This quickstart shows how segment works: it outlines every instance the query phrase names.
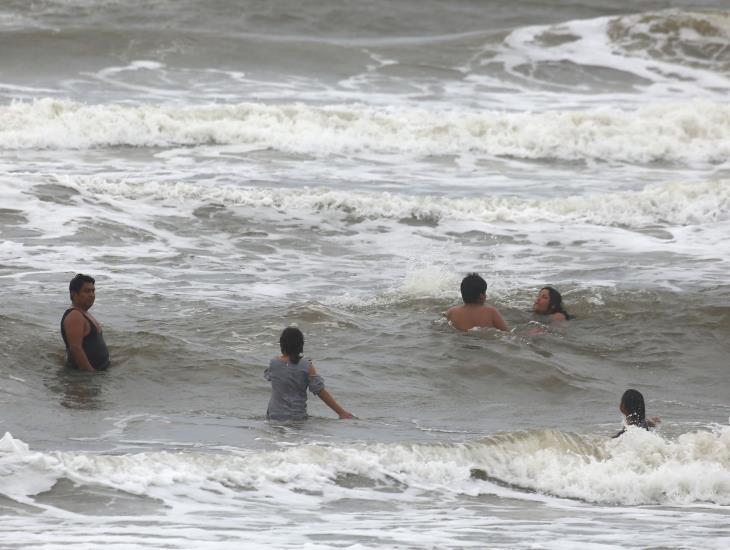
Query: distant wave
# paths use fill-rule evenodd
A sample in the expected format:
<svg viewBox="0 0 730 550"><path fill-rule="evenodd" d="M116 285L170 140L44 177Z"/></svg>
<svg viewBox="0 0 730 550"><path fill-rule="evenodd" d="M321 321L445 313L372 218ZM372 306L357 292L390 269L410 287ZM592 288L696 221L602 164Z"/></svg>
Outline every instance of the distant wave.
<svg viewBox="0 0 730 550"><path fill-rule="evenodd" d="M571 64L575 67L590 72L592 68L602 67L642 79L644 85L673 83L681 87L690 82L706 88L727 88L730 84L727 74L730 67L730 11L690 11L672 9L619 16L607 16L590 19L580 19L544 25L534 25L517 28L505 38L505 60L508 66L516 67L527 64L550 63Z"/></svg>
<svg viewBox="0 0 730 550"><path fill-rule="evenodd" d="M721 163L730 158L730 105L716 102L700 101L677 104L659 104L628 111L614 108L515 114L477 111L372 108L360 105L314 106L300 104L270 105L252 103L180 107L155 105L126 106L118 105L92 105L42 98L33 102L17 102L0 108L0 149L80 149L124 146L143 147L194 146L208 144L240 145L253 149L269 148L282 151L319 156L365 152L418 155L422 156L472 153L530 159L596 160L643 163L658 161L697 163Z"/></svg>
<svg viewBox="0 0 730 550"><path fill-rule="evenodd" d="M510 197L487 197L463 199L449 199L438 196L414 196L389 193L359 193L317 188L292 189L224 186L184 183L136 183L91 177L76 177L60 176L59 181L82 192L125 197L134 200L156 200L195 201L233 206L244 206L290 210L303 210L340 212L354 219L361 218L406 220L413 219L436 224L443 219L463 219L490 222L526 223L539 221L585 223L598 225L638 227L649 225L691 225L730 220L730 180L689 183L671 183L646 188L640 191L613 192L591 196L577 196L555 199L532 200Z"/></svg>
<svg viewBox="0 0 730 550"><path fill-rule="evenodd" d="M688 11L676 9L630 15L611 19L607 29L608 35L613 43L619 45L625 51L630 53L643 52L646 56L672 62L678 65L711 69L722 75L726 75L730 65L730 11Z"/></svg>
<svg viewBox="0 0 730 550"><path fill-rule="evenodd" d="M377 443L345 445L306 444L277 451L236 454L206 454L191 452L152 452L122 455L105 455L76 452L32 452L25 443L6 433L0 442L0 494L21 501L52 488L58 479L66 478L80 485L96 484L134 494L174 501L181 494L195 495L202 488L227 496L235 488L266 493L288 491L319 491L345 482L361 491L374 487L373 498L380 494L379 488L469 494L504 494L517 499L535 493L609 504L686 504L701 502L730 505L730 428L723 426L712 432L685 433L673 442L658 435L634 428L617 440L592 438L550 430L540 430L500 435L473 442L432 444Z"/></svg>

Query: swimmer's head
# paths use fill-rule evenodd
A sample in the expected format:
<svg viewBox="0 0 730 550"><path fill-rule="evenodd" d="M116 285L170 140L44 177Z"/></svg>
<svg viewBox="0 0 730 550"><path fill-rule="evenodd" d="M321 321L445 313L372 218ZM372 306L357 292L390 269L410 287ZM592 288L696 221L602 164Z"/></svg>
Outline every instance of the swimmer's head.
<svg viewBox="0 0 730 550"><path fill-rule="evenodd" d="M476 273L471 273L462 280L460 289L461 291L462 298L465 304L477 304L481 303L481 296L486 295L487 285L486 281L481 276Z"/></svg>
<svg viewBox="0 0 730 550"><path fill-rule="evenodd" d="M533 305L534 313L547 315L562 311L562 296L555 288L548 286L541 288L538 294Z"/></svg>
<svg viewBox="0 0 730 550"><path fill-rule="evenodd" d="M638 391L634 389L627 389L624 393L621 399L620 410L626 418L626 423L630 425L639 424L645 421L645 405L643 395Z"/></svg>
<svg viewBox="0 0 730 550"><path fill-rule="evenodd" d="M287 356L292 363L297 364L303 355L304 335L297 327L286 327L283 331L280 337L280 347L282 354Z"/></svg>

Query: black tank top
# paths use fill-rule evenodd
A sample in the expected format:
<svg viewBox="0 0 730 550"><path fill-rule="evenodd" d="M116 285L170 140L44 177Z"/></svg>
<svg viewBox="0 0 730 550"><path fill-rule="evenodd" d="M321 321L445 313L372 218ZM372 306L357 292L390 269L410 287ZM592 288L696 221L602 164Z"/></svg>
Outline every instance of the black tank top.
<svg viewBox="0 0 730 550"><path fill-rule="evenodd" d="M109 352L101 331L97 329L95 323L84 313L80 310L78 310L90 324L90 332L82 339L82 348L93 368L97 370L106 370L109 366ZM67 349L66 358L66 367L79 369L70 352L63 324L65 319L70 312L77 308L70 308L65 311L61 320L61 334Z"/></svg>

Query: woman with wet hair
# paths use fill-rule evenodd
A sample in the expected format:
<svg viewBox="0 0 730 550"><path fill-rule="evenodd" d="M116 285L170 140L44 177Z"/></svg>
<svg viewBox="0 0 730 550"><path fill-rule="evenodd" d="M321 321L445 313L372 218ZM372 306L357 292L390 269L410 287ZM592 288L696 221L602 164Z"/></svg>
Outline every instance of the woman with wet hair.
<svg viewBox="0 0 730 550"><path fill-rule="evenodd" d="M575 318L568 313L563 306L562 295L556 289L550 286L545 286L539 292L533 304L533 310L535 314L548 317L549 321L565 321Z"/></svg>
<svg viewBox="0 0 730 550"><path fill-rule="evenodd" d="M264 374L265 378L271 382L272 391L267 410L267 418L278 420L301 420L307 418L307 390L316 395L343 419L353 418L352 414L341 407L325 387L322 377L318 375L311 359L304 359L303 355L304 337L301 331L295 327L286 327L281 335L280 340L281 356L271 359L269 365Z"/></svg>
<svg viewBox="0 0 730 550"><path fill-rule="evenodd" d="M619 409L624 416L624 428L617 434L613 437L618 437L623 434L628 426L636 426L648 430L655 427L660 420L657 416L646 420L645 413L645 405L643 396L638 390L632 389L627 389L624 393L621 399Z"/></svg>

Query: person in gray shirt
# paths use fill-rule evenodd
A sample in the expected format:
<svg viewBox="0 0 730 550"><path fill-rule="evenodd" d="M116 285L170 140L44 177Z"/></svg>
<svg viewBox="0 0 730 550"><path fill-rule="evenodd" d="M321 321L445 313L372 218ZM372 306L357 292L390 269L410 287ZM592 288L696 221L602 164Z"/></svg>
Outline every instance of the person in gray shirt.
<svg viewBox="0 0 730 550"><path fill-rule="evenodd" d="M299 420L307 418L307 389L316 395L338 415L340 419L354 418L352 414L341 407L325 387L322 377L318 375L311 359L303 359L304 336L297 327L286 327L280 337L280 346L282 355L271 360L264 374L266 380L271 381L272 391L267 410L267 418L277 420Z"/></svg>

